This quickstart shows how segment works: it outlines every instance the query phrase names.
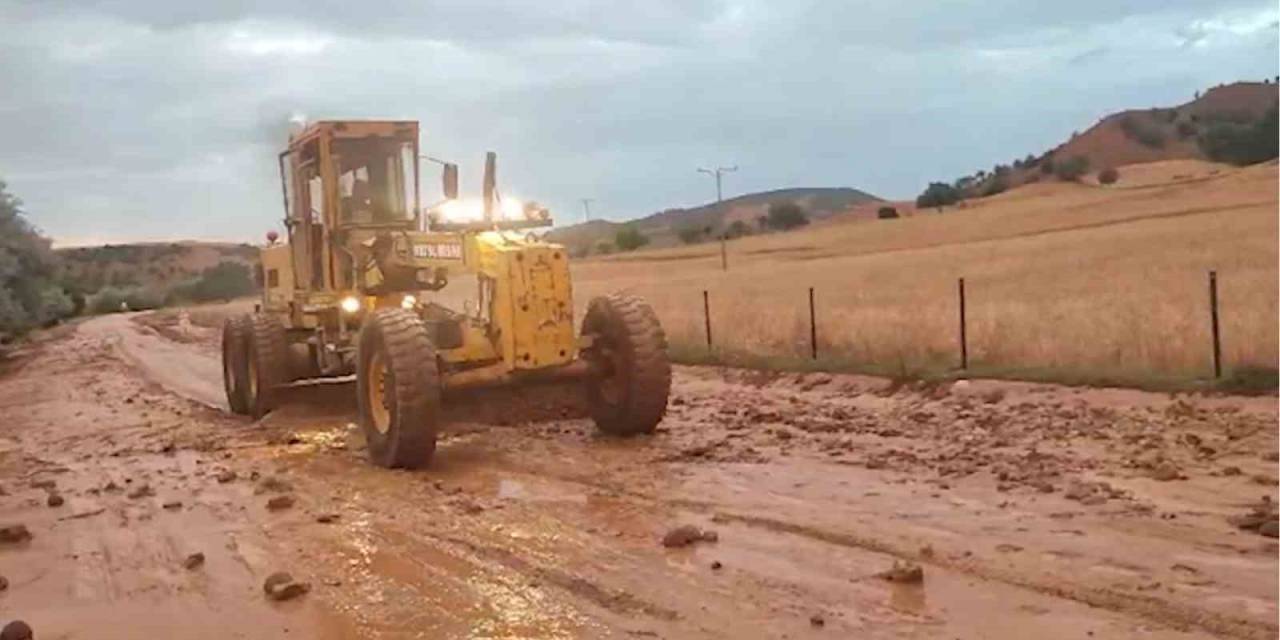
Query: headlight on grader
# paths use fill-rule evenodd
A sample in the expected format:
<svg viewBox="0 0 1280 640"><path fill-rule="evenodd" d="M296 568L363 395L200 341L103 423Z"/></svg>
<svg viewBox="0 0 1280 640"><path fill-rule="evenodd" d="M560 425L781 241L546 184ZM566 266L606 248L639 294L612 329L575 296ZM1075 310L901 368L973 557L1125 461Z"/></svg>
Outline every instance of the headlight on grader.
<svg viewBox="0 0 1280 640"><path fill-rule="evenodd" d="M401 307L405 309L413 309L417 304L416 297L412 295L407 294L402 297L401 303Z"/></svg>
<svg viewBox="0 0 1280 640"><path fill-rule="evenodd" d="M356 313L360 308L361 304L359 298L352 296L344 297L340 302L340 306L343 311L350 314Z"/></svg>

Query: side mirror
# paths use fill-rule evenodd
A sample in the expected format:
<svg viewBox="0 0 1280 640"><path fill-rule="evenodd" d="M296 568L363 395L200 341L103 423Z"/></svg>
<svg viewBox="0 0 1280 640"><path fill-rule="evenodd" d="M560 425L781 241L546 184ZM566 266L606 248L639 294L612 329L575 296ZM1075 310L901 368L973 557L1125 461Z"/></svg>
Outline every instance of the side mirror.
<svg viewBox="0 0 1280 640"><path fill-rule="evenodd" d="M445 198L451 200L457 199L458 195L458 167L456 164L448 163L444 165L442 177L442 185Z"/></svg>

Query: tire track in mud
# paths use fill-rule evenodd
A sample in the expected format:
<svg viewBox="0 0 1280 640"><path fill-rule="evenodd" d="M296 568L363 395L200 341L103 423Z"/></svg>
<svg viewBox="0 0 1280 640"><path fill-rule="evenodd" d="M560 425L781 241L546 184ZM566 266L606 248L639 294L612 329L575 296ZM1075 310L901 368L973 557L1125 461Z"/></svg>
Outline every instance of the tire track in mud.
<svg viewBox="0 0 1280 640"><path fill-rule="evenodd" d="M714 501L666 497L629 488L624 481L611 482L590 474L526 464L511 464L509 458L493 462L509 471L599 490L634 501L709 514L713 522L736 523L780 534L797 536L840 547L854 548L927 565L1124 615L1133 616L1179 631L1199 630L1218 636L1254 640L1275 638L1280 631L1280 626L1229 614L1190 608L1154 597L1128 593L1114 589L1053 580L1001 569L988 563L958 561L938 556L923 558L917 548L850 531L840 531L763 516L725 511ZM554 585L616 613L640 612L667 620L679 619L676 612L642 600L629 593L608 590L575 575L530 563L508 550L453 537L431 536L443 542L463 547L481 557L498 562L511 569Z"/></svg>
<svg viewBox="0 0 1280 640"><path fill-rule="evenodd" d="M443 536L431 536L440 541L464 548L478 557L495 562L519 573L553 585L576 596L583 598L609 611L626 615L638 613L669 621L680 619L680 613L645 600L625 591L608 589L577 575L555 568L535 564L504 548L480 544L457 537Z"/></svg>
<svg viewBox="0 0 1280 640"><path fill-rule="evenodd" d="M1196 630L1205 631L1220 637L1240 638L1246 640L1263 640L1276 638L1280 627L1222 613L1181 608L1157 598L1120 592L1112 589L1043 581L983 564L950 561L945 558L922 558L920 553L879 539L789 522L767 517L718 511L713 514L713 521L734 522L775 532L799 536L838 546L862 549L934 566L982 579L1030 590L1048 596L1073 601L1122 614L1139 616L1152 622L1181 631Z"/></svg>

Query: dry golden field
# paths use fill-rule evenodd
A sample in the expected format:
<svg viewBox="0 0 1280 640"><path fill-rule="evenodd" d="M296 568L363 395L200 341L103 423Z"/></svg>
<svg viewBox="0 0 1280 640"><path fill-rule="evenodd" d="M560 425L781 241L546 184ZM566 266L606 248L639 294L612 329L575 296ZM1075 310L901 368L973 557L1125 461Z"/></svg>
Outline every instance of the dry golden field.
<svg viewBox="0 0 1280 640"><path fill-rule="evenodd" d="M843 219L789 233L750 237L729 243L729 271L721 271L718 245L708 244L577 261L573 283L580 313L591 296L623 288L647 297L661 318L678 359L803 364L808 355L808 287L816 288L820 366L894 374L940 373L958 364L957 277L967 279L970 365L977 373L1023 377L1140 382L1210 377L1211 361L1207 272L1219 272L1223 353L1227 372L1277 368L1277 166L1273 163L1242 169L1184 160L1123 167L1117 185L1035 184L943 212L914 212L895 220ZM708 354L703 335L702 290L709 290L715 351Z"/></svg>

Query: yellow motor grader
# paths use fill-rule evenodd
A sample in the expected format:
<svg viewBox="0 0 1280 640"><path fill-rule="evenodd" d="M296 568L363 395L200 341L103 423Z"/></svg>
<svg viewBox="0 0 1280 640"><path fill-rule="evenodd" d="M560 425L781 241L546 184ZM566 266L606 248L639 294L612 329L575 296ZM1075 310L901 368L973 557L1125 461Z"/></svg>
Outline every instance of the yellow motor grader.
<svg viewBox="0 0 1280 640"><path fill-rule="evenodd" d="M497 187L495 155L487 154L480 199L459 199L457 165L443 165L443 202L423 209L419 199L419 126L415 121L320 121L292 135L279 160L287 238L280 242L272 232L261 252L262 301L256 313L228 319L222 333L224 385L231 410L259 418L277 406L282 388L299 380L355 375L359 418L373 463L389 467L421 467L435 452L442 403L452 390L543 381L570 381L584 385L587 410L601 431L622 436L652 432L665 413L671 383L665 335L651 307L635 296L619 293L592 299L576 335L568 258L564 247L541 240L529 230L552 224L547 209L502 196ZM461 312L437 303L450 279L474 278L476 299Z"/></svg>

